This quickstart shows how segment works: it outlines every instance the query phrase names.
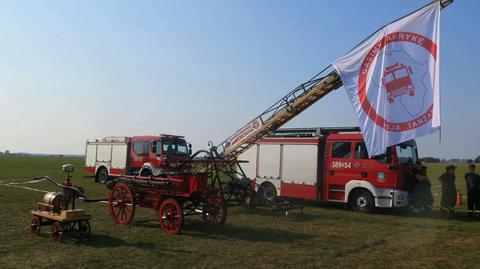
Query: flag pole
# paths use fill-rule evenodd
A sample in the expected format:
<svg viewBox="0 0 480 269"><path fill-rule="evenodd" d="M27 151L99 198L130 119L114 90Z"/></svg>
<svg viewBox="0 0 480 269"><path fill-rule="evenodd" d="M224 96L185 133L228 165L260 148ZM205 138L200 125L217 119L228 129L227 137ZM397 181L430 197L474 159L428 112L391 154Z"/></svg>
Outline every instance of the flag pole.
<svg viewBox="0 0 480 269"><path fill-rule="evenodd" d="M440 2L440 10L442 10L448 6L453 3L454 0L435 0L435 2ZM443 142L442 141L442 129L440 125L439 132L439 143Z"/></svg>

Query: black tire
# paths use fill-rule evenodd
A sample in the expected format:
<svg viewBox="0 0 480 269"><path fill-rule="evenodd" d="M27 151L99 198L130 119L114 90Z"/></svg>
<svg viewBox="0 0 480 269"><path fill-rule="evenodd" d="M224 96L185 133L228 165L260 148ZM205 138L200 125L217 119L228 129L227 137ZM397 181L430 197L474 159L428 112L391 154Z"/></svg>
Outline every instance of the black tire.
<svg viewBox="0 0 480 269"><path fill-rule="evenodd" d="M275 187L272 183L268 182L264 182L259 186L258 191L262 197L268 199L268 200L272 200L276 198L277 196L277 191Z"/></svg>
<svg viewBox="0 0 480 269"><path fill-rule="evenodd" d="M109 178L107 169L102 167L97 171L96 178L96 182L103 184L106 184L109 180L111 178Z"/></svg>
<svg viewBox="0 0 480 269"><path fill-rule="evenodd" d="M145 169L141 171L140 176L149 177L147 176L152 176L152 173L150 169Z"/></svg>
<svg viewBox="0 0 480 269"><path fill-rule="evenodd" d="M373 212L373 211L375 207L375 203L373 195L368 191L366 190L360 190L356 191L351 195L349 203L352 210L358 212L369 213Z"/></svg>

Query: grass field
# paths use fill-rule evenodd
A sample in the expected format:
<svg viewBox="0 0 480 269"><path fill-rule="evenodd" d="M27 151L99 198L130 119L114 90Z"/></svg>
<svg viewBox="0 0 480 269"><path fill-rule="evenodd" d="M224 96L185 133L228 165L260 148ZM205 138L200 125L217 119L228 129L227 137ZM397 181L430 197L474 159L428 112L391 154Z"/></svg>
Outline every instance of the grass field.
<svg viewBox="0 0 480 269"><path fill-rule="evenodd" d="M108 212L106 204L79 202L78 206L87 210L93 215L92 226L92 239L85 243L66 242L62 244L55 244L46 236L34 237L27 231L31 218L30 212L43 197L42 193L1 185L10 182L20 182L28 180L35 176L48 175L60 180L65 176L60 168L63 163L74 163L78 169L74 174L74 184L83 186L90 197L106 197L108 192L104 186L93 183L93 179L85 178L82 170L83 158L25 157L0 157L0 264L0 268L210 268L458 268L478 268L480 260L480 222L469 221L464 213L458 211L456 220L441 220L437 209L429 218L418 217L409 213L388 211L371 214L361 214L345 210L340 206L330 206L310 204L305 208L303 215L273 216L270 211L257 209L230 208L226 226L219 229L208 228L198 217L187 218L183 231L180 235L167 236L160 230L154 210L138 209L132 223L127 226L116 225ZM429 175L434 186L440 185L436 179L443 170L443 166L431 164ZM465 194L463 175L467 168L463 165L457 170L457 186ZM44 182L21 185L46 190L55 190L53 185ZM437 205L440 188L433 187ZM44 233L48 227L42 227ZM459 210L466 210L463 205Z"/></svg>

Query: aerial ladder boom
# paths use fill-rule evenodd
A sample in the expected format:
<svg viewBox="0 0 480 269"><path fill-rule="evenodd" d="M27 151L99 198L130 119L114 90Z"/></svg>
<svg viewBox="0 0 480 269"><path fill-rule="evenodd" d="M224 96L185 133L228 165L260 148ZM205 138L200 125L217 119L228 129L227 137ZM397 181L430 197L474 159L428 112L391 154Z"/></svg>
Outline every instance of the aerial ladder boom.
<svg viewBox="0 0 480 269"><path fill-rule="evenodd" d="M261 138L276 130L302 112L329 93L342 86L342 82L338 73L330 65L310 80L302 84L297 87L243 127L216 147L218 155L228 160L236 159L241 154L247 150Z"/></svg>

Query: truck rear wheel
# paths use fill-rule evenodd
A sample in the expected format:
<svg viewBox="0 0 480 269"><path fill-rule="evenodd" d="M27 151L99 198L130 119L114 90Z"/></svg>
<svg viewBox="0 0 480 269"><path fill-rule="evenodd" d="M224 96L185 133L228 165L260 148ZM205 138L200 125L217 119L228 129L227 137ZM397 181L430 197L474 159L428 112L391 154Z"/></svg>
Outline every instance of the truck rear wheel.
<svg viewBox="0 0 480 269"><path fill-rule="evenodd" d="M351 197L349 202L352 209L357 212L372 213L375 207L374 197L369 191L365 190L359 190L355 192L354 192Z"/></svg>
<svg viewBox="0 0 480 269"><path fill-rule="evenodd" d="M108 174L108 173L107 169L102 167L97 172L96 177L96 181L102 184L103 184L107 183L109 179Z"/></svg>
<svg viewBox="0 0 480 269"><path fill-rule="evenodd" d="M268 182L264 182L259 186L258 191L263 197L264 198L271 200L276 198L277 196L277 191L275 187L272 183Z"/></svg>

